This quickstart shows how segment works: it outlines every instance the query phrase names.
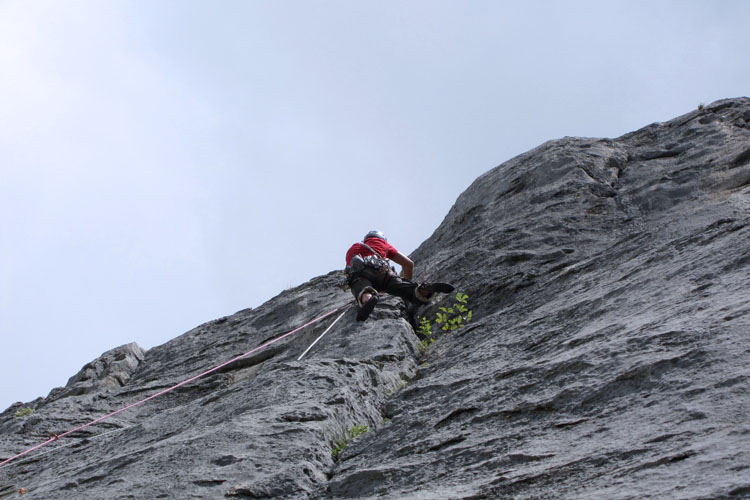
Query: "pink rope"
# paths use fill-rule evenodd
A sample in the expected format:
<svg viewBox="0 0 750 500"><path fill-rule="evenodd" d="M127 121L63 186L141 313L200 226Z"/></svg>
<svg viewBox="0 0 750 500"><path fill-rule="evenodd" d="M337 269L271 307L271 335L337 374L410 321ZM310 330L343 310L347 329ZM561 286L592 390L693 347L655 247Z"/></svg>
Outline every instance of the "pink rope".
<svg viewBox="0 0 750 500"><path fill-rule="evenodd" d="M183 381L148 397L124 407L104 416L100 417L85 424L58 435L53 434L48 440L26 450L12 457L0 462L0 468L5 465L52 442L119 414L127 410L143 404L149 401L174 390L197 379L212 373L232 363L258 351L295 333L349 306L351 301L343 306L322 315L295 329L265 343L243 354L229 360L204 372Z"/></svg>

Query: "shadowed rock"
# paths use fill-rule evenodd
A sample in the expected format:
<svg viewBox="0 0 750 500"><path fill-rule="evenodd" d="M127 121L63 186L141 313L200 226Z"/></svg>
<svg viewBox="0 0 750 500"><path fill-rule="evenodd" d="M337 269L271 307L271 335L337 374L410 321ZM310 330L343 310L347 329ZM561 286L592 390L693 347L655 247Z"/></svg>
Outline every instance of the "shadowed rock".
<svg viewBox="0 0 750 500"><path fill-rule="evenodd" d="M482 175L459 198L436 232L413 253L420 279L451 282L468 295L475 319L468 326L442 335L424 352L398 300L383 300L366 323L356 323L352 309L300 363L296 359L333 317L202 379L89 428L0 469L0 499L25 487L34 498L387 498L399 499L594 498L742 498L750 495L750 433L747 359L750 352L750 301L745 290L750 260L750 98L723 100L670 121L651 125L616 139L567 138L548 142ZM210 322L142 355L135 345L122 347L89 364L63 388L24 406L34 408L33 415L16 418L17 404L0 415L0 456L8 457L46 438L148 396L248 350L350 300L350 295L334 287L341 274L334 272L287 291L258 308ZM444 297L419 313L429 317L454 298ZM367 426L368 432L348 441L353 426Z"/></svg>

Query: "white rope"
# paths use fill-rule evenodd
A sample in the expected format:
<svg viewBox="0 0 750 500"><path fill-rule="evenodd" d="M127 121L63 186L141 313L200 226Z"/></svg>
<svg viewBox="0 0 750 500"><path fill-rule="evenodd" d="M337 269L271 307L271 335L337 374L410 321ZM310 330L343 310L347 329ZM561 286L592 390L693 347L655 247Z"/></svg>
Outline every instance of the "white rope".
<svg viewBox="0 0 750 500"><path fill-rule="evenodd" d="M300 361L312 348L316 344L344 315L347 311L346 310L340 314L319 337L315 339L315 340L299 357L296 361Z"/></svg>

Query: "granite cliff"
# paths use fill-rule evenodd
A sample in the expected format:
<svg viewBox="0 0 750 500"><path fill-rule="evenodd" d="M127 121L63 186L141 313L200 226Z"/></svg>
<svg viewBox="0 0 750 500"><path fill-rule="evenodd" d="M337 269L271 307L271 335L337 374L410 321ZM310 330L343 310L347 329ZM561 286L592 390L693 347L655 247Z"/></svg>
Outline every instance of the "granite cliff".
<svg viewBox="0 0 750 500"><path fill-rule="evenodd" d="M750 98L722 100L672 120L654 124L616 139L565 138L544 144L483 174L460 196L442 224L413 254L419 279L450 281L468 295L473 321L457 331L435 334L436 341L424 349L398 300L385 299L366 323L357 323L351 309L301 362L296 357L331 323L328 319L176 390L49 445L0 468L0 498L16 498L23 487L26 499L139 498L637 499L750 499L750 300L746 291L750 254ZM133 343L107 352L45 398L12 406L0 415L0 459L8 458L57 432L68 430L173 385L349 301L349 294L337 288L339 270L284 292L259 307L210 322L146 352ZM419 314L430 317L454 298L445 296ZM30 415L15 417L22 408L34 409ZM352 439L353 429L368 430Z"/></svg>

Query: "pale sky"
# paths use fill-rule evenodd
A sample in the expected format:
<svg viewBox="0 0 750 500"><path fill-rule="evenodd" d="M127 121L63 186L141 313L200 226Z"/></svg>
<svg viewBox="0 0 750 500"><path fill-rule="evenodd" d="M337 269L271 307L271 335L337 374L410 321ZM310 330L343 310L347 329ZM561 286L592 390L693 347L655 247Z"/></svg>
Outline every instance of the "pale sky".
<svg viewBox="0 0 750 500"><path fill-rule="evenodd" d="M285 289L344 266L345 249L371 229L383 230L397 248L408 255L437 228L459 194L481 173L546 141L566 136L615 137L657 121L665 121L721 98L747 95L750 78L750 2L746 1L382 1L234 1L0 0L0 409L47 394L103 352L131 341L149 349L210 320L261 304Z"/></svg>

